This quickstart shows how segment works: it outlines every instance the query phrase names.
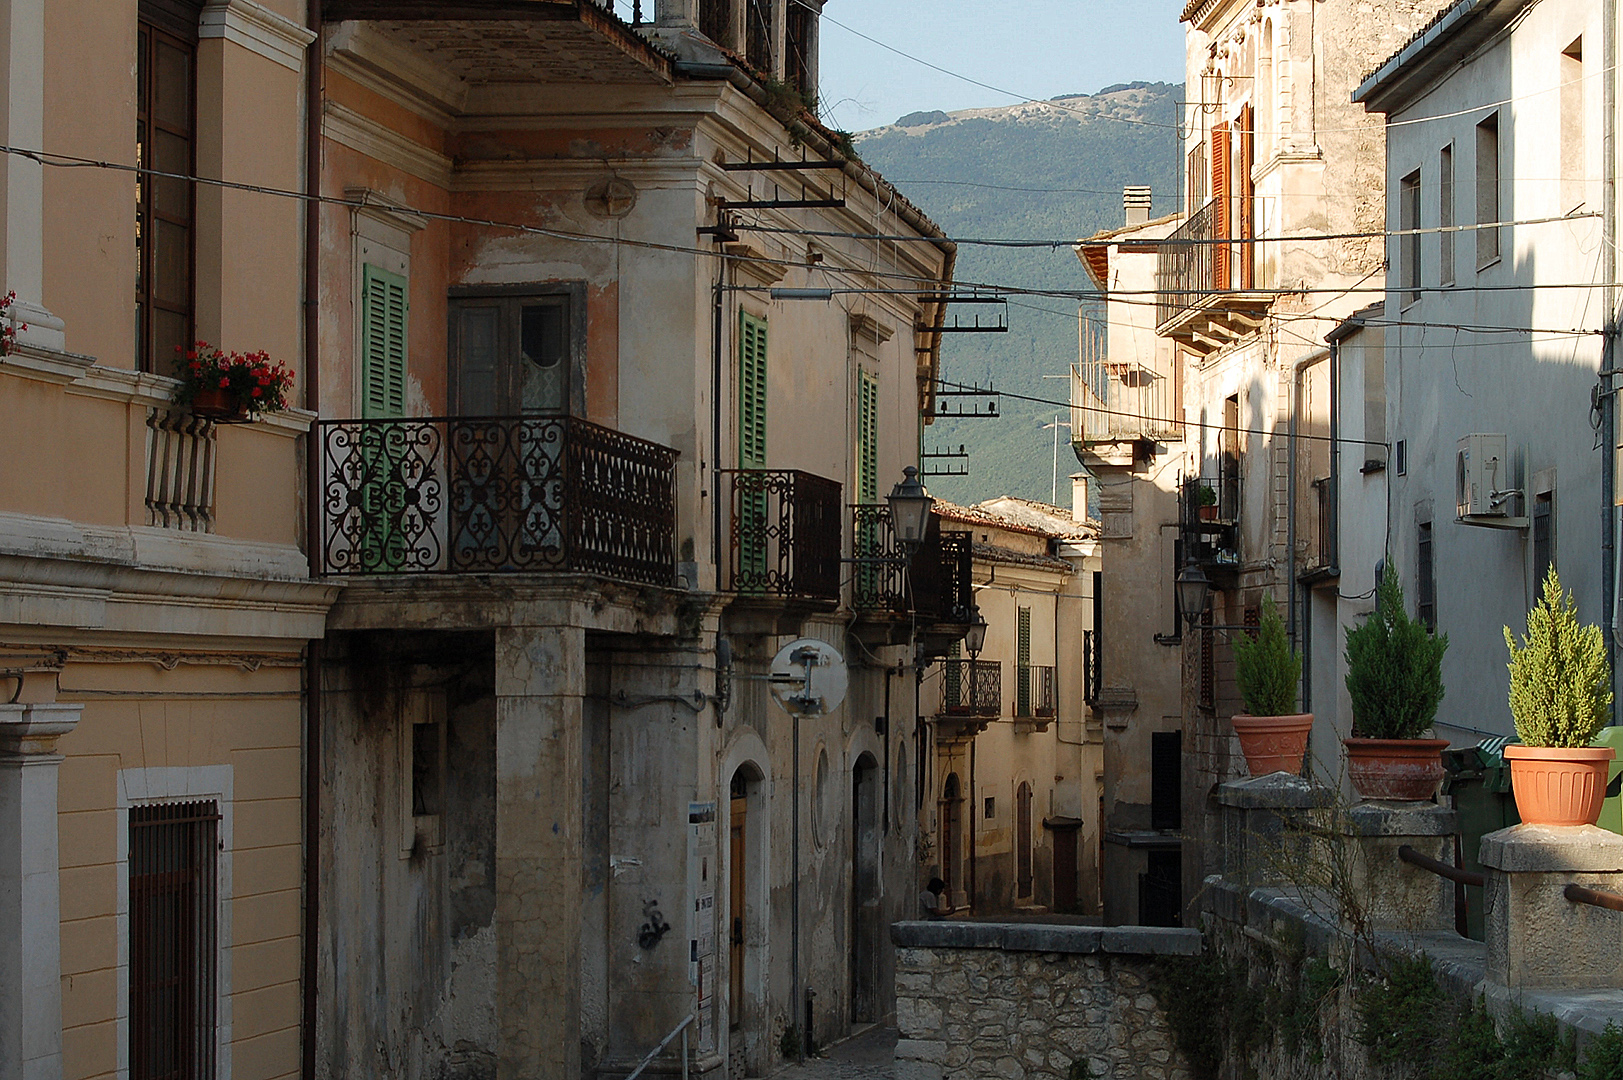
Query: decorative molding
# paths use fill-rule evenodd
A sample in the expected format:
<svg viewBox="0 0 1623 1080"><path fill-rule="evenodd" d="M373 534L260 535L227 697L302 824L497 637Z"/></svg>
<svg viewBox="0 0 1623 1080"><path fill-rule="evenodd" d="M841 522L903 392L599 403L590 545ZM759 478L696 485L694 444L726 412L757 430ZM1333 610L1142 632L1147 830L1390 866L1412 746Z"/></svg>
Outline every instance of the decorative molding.
<svg viewBox="0 0 1623 1080"><path fill-rule="evenodd" d="M464 80L438 66L420 52L391 40L366 22L349 21L338 24L325 43L327 62L331 68L365 88L442 127L446 127L466 106L469 87Z"/></svg>
<svg viewBox="0 0 1623 1080"><path fill-rule="evenodd" d="M506 161L475 161L456 165L450 190L462 192L525 190L583 190L610 174L634 180L639 188L648 190L700 188L699 171L704 163L695 157L649 159L604 158L592 159L529 159Z"/></svg>
<svg viewBox="0 0 1623 1080"><path fill-rule="evenodd" d="M220 38L245 48L294 72L303 71L306 49L316 36L309 29L250 0L209 0L202 12L199 23L199 38Z"/></svg>
<svg viewBox="0 0 1623 1080"><path fill-rule="evenodd" d="M408 235L419 231L426 227L428 219L379 191L363 187L346 187L343 192L347 200L362 204L353 208L355 213L370 217Z"/></svg>
<svg viewBox="0 0 1623 1080"><path fill-rule="evenodd" d="M788 267L781 262L768 261L773 257L746 243L729 243L723 247L730 263L738 275L749 279L760 286L767 287L774 285L786 275Z"/></svg>
<svg viewBox="0 0 1623 1080"><path fill-rule="evenodd" d="M849 325L853 335L863 338L877 346L891 339L894 333L893 328L866 313L854 313L849 316Z"/></svg>
<svg viewBox="0 0 1623 1080"><path fill-rule="evenodd" d="M323 135L342 145L443 189L448 189L452 183L453 163L451 158L407 138L378 122L329 99L324 103Z"/></svg>

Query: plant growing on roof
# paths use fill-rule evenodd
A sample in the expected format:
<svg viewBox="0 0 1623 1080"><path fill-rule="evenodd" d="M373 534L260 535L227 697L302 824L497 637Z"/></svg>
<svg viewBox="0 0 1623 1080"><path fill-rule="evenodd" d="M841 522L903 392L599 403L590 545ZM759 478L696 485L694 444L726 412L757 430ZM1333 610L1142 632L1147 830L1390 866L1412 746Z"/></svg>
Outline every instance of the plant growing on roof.
<svg viewBox="0 0 1623 1080"><path fill-rule="evenodd" d="M1545 579L1542 598L1527 615L1527 631L1519 647L1509 627L1503 628L1509 653L1509 704L1522 744L1535 747L1586 748L1609 719L1612 697L1604 638L1599 627L1580 624L1574 597L1563 591L1554 565Z"/></svg>
<svg viewBox="0 0 1623 1080"><path fill-rule="evenodd" d="M1345 657L1348 669L1345 679L1353 711L1352 729L1355 737L1381 739L1417 739L1432 726L1445 691L1441 680L1441 662L1448 645L1448 636L1433 634L1424 624L1408 616L1396 570L1389 560L1376 591L1376 608L1360 626L1346 628Z"/></svg>
<svg viewBox="0 0 1623 1080"><path fill-rule="evenodd" d="M1253 716L1286 716L1294 712L1301 675L1301 657L1291 648L1282 619L1272 596L1264 596L1261 608L1259 629L1255 637L1243 636L1234 646L1236 677L1246 712Z"/></svg>

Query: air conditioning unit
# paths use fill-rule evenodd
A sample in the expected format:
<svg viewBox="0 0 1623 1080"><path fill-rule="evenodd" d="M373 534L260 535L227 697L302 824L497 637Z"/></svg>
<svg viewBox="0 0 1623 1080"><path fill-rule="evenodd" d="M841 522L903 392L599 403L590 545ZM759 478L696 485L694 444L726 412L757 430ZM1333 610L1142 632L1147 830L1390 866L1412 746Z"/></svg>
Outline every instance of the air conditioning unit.
<svg viewBox="0 0 1623 1080"><path fill-rule="evenodd" d="M1464 520L1479 518L1503 518L1509 516L1511 499L1518 493L1512 489L1506 435L1501 433L1476 433L1458 439L1456 463L1456 502L1457 518Z"/></svg>

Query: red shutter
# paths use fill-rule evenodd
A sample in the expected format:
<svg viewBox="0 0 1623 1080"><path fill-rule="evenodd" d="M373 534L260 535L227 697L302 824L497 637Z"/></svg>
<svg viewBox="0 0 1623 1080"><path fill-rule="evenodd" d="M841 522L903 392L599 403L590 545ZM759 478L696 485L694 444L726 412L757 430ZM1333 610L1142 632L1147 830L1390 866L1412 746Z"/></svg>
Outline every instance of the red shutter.
<svg viewBox="0 0 1623 1080"><path fill-rule="evenodd" d="M1213 128L1211 144L1212 235L1215 239L1226 241L1231 238L1231 145L1229 125L1225 122ZM1230 248L1225 242L1212 245L1212 287L1216 290L1230 289Z"/></svg>

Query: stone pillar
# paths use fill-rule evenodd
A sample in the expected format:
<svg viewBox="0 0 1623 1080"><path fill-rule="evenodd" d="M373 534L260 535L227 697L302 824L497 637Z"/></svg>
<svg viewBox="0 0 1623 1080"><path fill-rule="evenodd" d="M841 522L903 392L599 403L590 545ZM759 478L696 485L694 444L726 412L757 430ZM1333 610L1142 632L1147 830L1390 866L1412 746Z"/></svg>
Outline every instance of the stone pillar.
<svg viewBox="0 0 1623 1080"><path fill-rule="evenodd" d="M62 322L43 307L43 166L37 161L15 154L6 154L0 164L0 279L4 279L0 292L14 291L16 296L9 313L13 325L27 324L28 330L18 332L18 341L60 351L66 348ZM44 16L45 0L0 0L0 143L20 148L43 149Z"/></svg>
<svg viewBox="0 0 1623 1080"><path fill-rule="evenodd" d="M1401 861L1397 851L1407 845L1420 854L1451 866L1454 862L1454 834L1459 830L1456 811L1432 803L1372 802L1359 803L1348 811L1338 830L1348 839L1350 895L1361 898L1368 905L1364 913L1372 929L1420 932L1455 928L1455 883L1428 870Z"/></svg>
<svg viewBox="0 0 1623 1080"><path fill-rule="evenodd" d="M1487 967L1489 983L1512 990L1559 988L1566 990L1623 988L1623 913L1566 900L1563 891L1568 883L1623 896L1623 837L1594 826L1564 827L1521 825L1488 834L1481 839L1480 858L1487 876L1485 892Z"/></svg>
<svg viewBox="0 0 1623 1080"><path fill-rule="evenodd" d="M1254 886L1305 882L1310 864L1315 865L1324 858L1323 832L1330 820L1327 809L1333 801L1333 792L1302 778L1282 772L1219 785L1217 796L1222 810L1220 851L1216 854L1223 879L1238 884Z"/></svg>
<svg viewBox="0 0 1623 1080"><path fill-rule="evenodd" d="M58 765L63 759L56 751L57 740L76 726L83 706L43 703L0 705L0 1080L60 1080L62 1073L59 862L57 809Z"/></svg>
<svg viewBox="0 0 1623 1080"><path fill-rule="evenodd" d="M496 869L498 1080L577 1080L580 1076L580 999L583 859L583 695L585 691L585 635L581 626L499 627L495 643L496 741Z"/></svg>
<svg viewBox="0 0 1623 1080"><path fill-rule="evenodd" d="M698 24L698 7L697 0L655 0L655 21L657 26L690 29L696 28Z"/></svg>

